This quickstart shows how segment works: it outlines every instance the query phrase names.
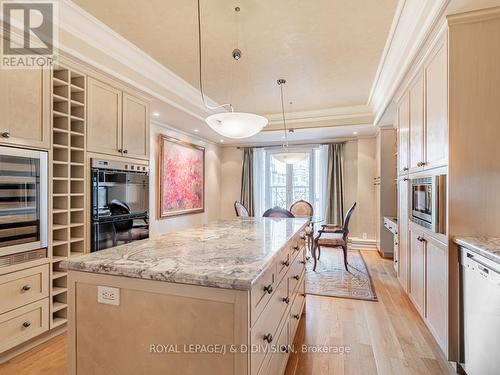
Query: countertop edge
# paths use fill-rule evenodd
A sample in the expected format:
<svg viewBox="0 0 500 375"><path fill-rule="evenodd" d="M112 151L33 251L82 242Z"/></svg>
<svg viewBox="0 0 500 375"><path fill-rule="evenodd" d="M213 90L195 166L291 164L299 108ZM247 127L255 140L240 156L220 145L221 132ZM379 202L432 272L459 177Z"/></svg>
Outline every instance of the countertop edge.
<svg viewBox="0 0 500 375"><path fill-rule="evenodd" d="M463 236L457 236L452 240L458 245L466 248L496 263L500 264L500 238L494 237L485 237Z"/></svg>

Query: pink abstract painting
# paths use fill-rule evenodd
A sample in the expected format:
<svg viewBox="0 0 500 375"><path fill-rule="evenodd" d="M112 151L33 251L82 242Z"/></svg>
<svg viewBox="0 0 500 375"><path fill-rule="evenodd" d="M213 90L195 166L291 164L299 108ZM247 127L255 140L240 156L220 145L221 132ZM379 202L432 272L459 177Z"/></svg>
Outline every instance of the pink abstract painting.
<svg viewBox="0 0 500 375"><path fill-rule="evenodd" d="M162 218L171 216L195 213L199 213L204 211L204 148L199 146L195 145L172 138L160 135L160 202L159 217Z"/></svg>

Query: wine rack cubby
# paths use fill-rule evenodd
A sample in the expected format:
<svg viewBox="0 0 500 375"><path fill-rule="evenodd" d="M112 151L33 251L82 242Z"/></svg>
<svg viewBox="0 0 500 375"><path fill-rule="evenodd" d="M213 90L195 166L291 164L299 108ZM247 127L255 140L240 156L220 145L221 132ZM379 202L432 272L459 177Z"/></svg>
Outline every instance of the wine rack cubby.
<svg viewBox="0 0 500 375"><path fill-rule="evenodd" d="M86 115L86 79L85 75L71 68L60 66L53 69L52 82L52 160L51 166L52 176L52 230L51 315L51 329L67 323L67 309L68 295L67 272L60 266L61 262L69 257L83 254L86 248L85 199L85 190L88 182L85 175Z"/></svg>

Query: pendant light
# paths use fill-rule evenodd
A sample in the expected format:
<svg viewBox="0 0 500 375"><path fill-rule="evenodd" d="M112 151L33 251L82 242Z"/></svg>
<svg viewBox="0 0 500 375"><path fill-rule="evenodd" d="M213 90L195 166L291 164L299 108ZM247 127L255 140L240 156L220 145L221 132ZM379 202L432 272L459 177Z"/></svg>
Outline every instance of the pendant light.
<svg viewBox="0 0 500 375"><path fill-rule="evenodd" d="M285 79L278 79L277 82L280 87L281 97L281 102L282 116L284 128L284 133L285 142L283 145L283 151L277 154L273 154L273 157L279 161L288 164L294 164L303 161L307 159L307 154L298 152L290 152L288 146L288 133L285 116L284 106L283 85L287 83Z"/></svg>
<svg viewBox="0 0 500 375"><path fill-rule="evenodd" d="M200 0L197 0L198 29L198 41L199 63L199 84L201 97L205 107L212 110L220 108L229 107L231 112L225 112L213 114L209 116L205 119L206 123L216 132L221 135L228 138L237 139L248 138L260 132L268 123L267 118L252 113L236 112L231 104L224 104L217 106L211 106L206 103L205 96L203 91L202 70L202 44L201 21ZM240 49L235 49L232 53L233 58L238 61L242 56ZM236 6L235 11L239 12L240 8Z"/></svg>

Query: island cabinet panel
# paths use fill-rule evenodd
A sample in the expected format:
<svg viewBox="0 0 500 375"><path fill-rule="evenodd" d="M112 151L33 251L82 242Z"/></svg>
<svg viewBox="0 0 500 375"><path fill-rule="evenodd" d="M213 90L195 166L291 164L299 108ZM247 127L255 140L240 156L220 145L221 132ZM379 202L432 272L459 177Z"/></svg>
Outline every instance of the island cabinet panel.
<svg viewBox="0 0 500 375"><path fill-rule="evenodd" d="M272 266L268 268L258 280L252 288L250 293L251 305L251 313L252 325L255 323L266 306L271 299L272 294L277 287L278 278L277 277L277 265L273 264Z"/></svg>

